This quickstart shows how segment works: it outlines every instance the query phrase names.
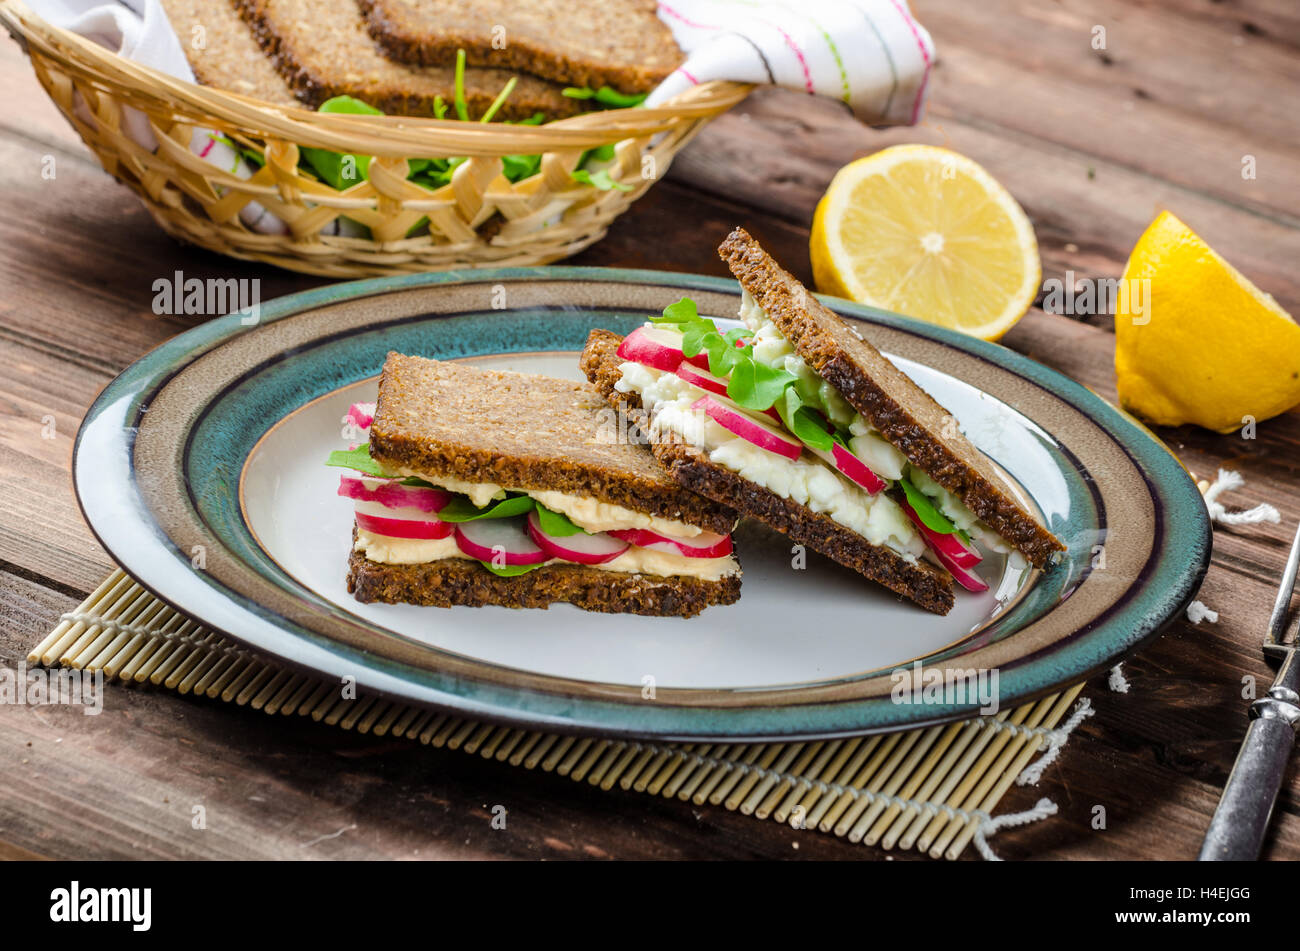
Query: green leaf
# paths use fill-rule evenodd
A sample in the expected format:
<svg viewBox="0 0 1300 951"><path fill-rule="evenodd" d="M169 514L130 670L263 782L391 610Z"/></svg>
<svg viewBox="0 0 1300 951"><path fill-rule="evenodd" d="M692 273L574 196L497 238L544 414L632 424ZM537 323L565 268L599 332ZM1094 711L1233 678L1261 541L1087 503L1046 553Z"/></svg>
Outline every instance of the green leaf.
<svg viewBox="0 0 1300 951"><path fill-rule="evenodd" d="M448 504L438 511L437 516L441 521L457 523L471 521L484 518L506 518L526 514L534 508L534 500L525 495L509 496L505 499L497 500L482 508L475 507L469 499L462 495L455 495Z"/></svg>
<svg viewBox="0 0 1300 951"><path fill-rule="evenodd" d="M755 360L743 349L730 344L725 344L734 354L735 365L727 388L728 396L744 408L756 410L765 410L775 405L792 386L797 377L783 369L776 370Z"/></svg>
<svg viewBox="0 0 1300 951"><path fill-rule="evenodd" d="M541 155L506 155L502 157L503 173L509 182L515 183L533 176L540 170Z"/></svg>
<svg viewBox="0 0 1300 951"><path fill-rule="evenodd" d="M454 77L454 105L458 118L463 121L468 121L469 116L464 84L464 78L466 63L466 55L464 49L458 49Z"/></svg>
<svg viewBox="0 0 1300 951"><path fill-rule="evenodd" d="M561 513L555 512L538 503L536 509L540 528L545 535L556 537L566 537L581 533L590 534L571 521L568 517Z"/></svg>
<svg viewBox="0 0 1300 951"><path fill-rule="evenodd" d="M775 404L779 415L788 430L807 446L827 452L832 450L834 440L832 434L828 432L811 409L803 405L796 389L792 384L784 391L783 398Z"/></svg>
<svg viewBox="0 0 1300 951"><path fill-rule="evenodd" d="M613 189L624 191L631 191L632 187L612 179L608 171L604 169L592 173L585 169L577 169L571 173L571 178L579 183L592 186L602 191L609 191Z"/></svg>
<svg viewBox="0 0 1300 951"><path fill-rule="evenodd" d="M958 531L956 526L936 508L931 499L910 483L908 479L904 478L897 481L904 491L908 503L926 527L940 534L952 534Z"/></svg>
<svg viewBox="0 0 1300 951"><path fill-rule="evenodd" d="M696 304L692 299L685 297L663 309L661 317L650 317L651 321L658 324L682 324L700 320Z"/></svg>
<svg viewBox="0 0 1300 951"><path fill-rule="evenodd" d="M347 114L384 115L382 111L363 101L347 95L340 95L328 99L318 107L318 112Z"/></svg>
<svg viewBox="0 0 1300 951"><path fill-rule="evenodd" d="M623 94L608 86L603 86L599 89L594 89L590 87L567 87L561 92L564 96L575 99L584 100L593 100L599 104L611 108L627 108L641 105L647 97L648 93L634 94Z"/></svg>
<svg viewBox="0 0 1300 951"><path fill-rule="evenodd" d="M369 475L386 478L390 475L370 456L369 443L364 443L351 450L338 450L331 452L325 465L353 469Z"/></svg>
<svg viewBox="0 0 1300 951"><path fill-rule="evenodd" d="M512 77L508 81L505 86L479 120L482 123L489 123L505 102L518 83L518 77Z"/></svg>
<svg viewBox="0 0 1300 951"><path fill-rule="evenodd" d="M496 575L503 577L510 577L519 576L542 566L543 563L528 565L505 566L497 567L488 562L480 561L479 563L486 569Z"/></svg>

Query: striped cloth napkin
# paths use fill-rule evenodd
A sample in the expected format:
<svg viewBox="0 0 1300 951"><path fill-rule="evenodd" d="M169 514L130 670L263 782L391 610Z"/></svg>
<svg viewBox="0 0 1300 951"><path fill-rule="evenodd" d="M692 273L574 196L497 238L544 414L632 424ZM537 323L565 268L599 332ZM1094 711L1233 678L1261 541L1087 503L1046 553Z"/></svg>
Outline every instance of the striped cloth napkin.
<svg viewBox="0 0 1300 951"><path fill-rule="evenodd" d="M841 100L863 121L874 125L916 124L922 114L935 53L929 33L915 20L904 0L659 0L658 14L687 56L687 61L652 93L646 104L657 104L703 81L726 80L773 85Z"/></svg>

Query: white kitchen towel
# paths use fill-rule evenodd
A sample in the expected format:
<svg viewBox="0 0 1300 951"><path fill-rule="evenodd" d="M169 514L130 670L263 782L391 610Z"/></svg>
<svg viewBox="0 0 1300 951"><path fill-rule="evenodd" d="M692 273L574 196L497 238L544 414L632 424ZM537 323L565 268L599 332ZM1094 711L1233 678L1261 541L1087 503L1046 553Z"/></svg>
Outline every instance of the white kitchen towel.
<svg viewBox="0 0 1300 951"><path fill-rule="evenodd" d="M131 60L184 80L194 82L194 76L179 41L168 20L159 0L27 0L29 7L46 21L81 35ZM218 131L195 128L189 147L195 154L243 179L250 178L254 171ZM249 202L239 213L246 226L260 233L283 234L289 232L284 223L255 202ZM136 143L151 151L156 150L157 141L145 116L136 109L123 108L123 130ZM81 120L89 123L94 120L78 95L73 106Z"/></svg>
<svg viewBox="0 0 1300 951"><path fill-rule="evenodd" d="M904 0L660 0L657 12L687 56L686 62L652 93L646 103L657 104L696 84L714 79L770 84L843 101L862 121L875 125L917 124L922 114L936 51L929 34L914 18Z"/></svg>

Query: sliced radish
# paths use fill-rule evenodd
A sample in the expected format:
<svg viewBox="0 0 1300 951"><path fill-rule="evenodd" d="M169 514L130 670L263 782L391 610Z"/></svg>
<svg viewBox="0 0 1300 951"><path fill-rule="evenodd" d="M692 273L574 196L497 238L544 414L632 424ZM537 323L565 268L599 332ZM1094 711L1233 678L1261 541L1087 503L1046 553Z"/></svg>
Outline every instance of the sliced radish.
<svg viewBox="0 0 1300 951"><path fill-rule="evenodd" d="M705 396L691 404L691 409L704 412L715 422L737 436L765 450L791 460L798 459L804 447L800 441L764 421L758 419L744 411L732 408L710 396Z"/></svg>
<svg viewBox="0 0 1300 951"><path fill-rule="evenodd" d="M337 495L360 501L377 503L388 508L414 508L426 513L437 513L451 500L451 493L433 487L404 485L399 479L384 479L369 477L356 478L342 475Z"/></svg>
<svg viewBox="0 0 1300 951"><path fill-rule="evenodd" d="M692 364L684 362L677 369L675 375L684 381L700 388L719 398L727 406L742 412L749 412L737 404L727 396L728 379L717 376ZM780 423L780 415L773 406L761 411Z"/></svg>
<svg viewBox="0 0 1300 951"><path fill-rule="evenodd" d="M811 452L832 465L840 472L871 494L877 493L888 485L876 475L877 474L857 456L837 442L833 442L831 451L827 452L813 447L808 447Z"/></svg>
<svg viewBox="0 0 1300 951"><path fill-rule="evenodd" d="M982 561L982 555L971 545L965 542L955 533L948 534L935 531L924 524L920 517L905 499L900 499L899 503L904 512L917 528L930 548L940 557L945 560L945 565L949 562L963 568L973 568Z"/></svg>
<svg viewBox="0 0 1300 951"><path fill-rule="evenodd" d="M721 535L707 531L693 537L676 536L645 529L612 530L608 534L635 546L693 558L713 558L724 557L733 551L731 535Z"/></svg>
<svg viewBox="0 0 1300 951"><path fill-rule="evenodd" d="M615 559L630 547L627 542L604 533L589 534L579 533L569 536L549 536L542 530L536 509L527 516L528 534L532 541L550 556L579 564L601 564Z"/></svg>
<svg viewBox="0 0 1300 951"><path fill-rule="evenodd" d="M454 527L457 544L461 551L470 557L481 561L509 566L517 566L537 564L548 560L551 556L529 538L524 517L491 519L486 518L460 523Z"/></svg>
<svg viewBox="0 0 1300 951"><path fill-rule="evenodd" d="M642 364L655 369L673 372L685 359L682 348L682 333L651 325L647 325L634 330L623 339L617 350L617 355L623 359Z"/></svg>
<svg viewBox="0 0 1300 951"><path fill-rule="evenodd" d="M940 553L936 552L938 559L960 585L968 591L977 592L987 591L989 586L986 582L975 573L973 569L960 566Z"/></svg>
<svg viewBox="0 0 1300 951"><path fill-rule="evenodd" d="M363 430L369 428L373 421L377 406L373 401L368 403L355 403L350 406L346 417L355 425Z"/></svg>
<svg viewBox="0 0 1300 951"><path fill-rule="evenodd" d="M357 526L366 531L381 535L397 538L420 539L441 539L452 535L453 525L439 520L423 521L372 515L357 511L355 518Z"/></svg>

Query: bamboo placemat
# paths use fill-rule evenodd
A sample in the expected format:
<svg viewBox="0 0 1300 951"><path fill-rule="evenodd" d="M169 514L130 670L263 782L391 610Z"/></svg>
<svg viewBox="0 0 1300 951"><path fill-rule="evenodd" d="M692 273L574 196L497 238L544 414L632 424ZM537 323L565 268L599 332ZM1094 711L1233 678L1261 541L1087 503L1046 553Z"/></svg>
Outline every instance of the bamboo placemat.
<svg viewBox="0 0 1300 951"><path fill-rule="evenodd" d="M884 849L914 849L936 858L957 859L971 842L984 858L995 858L986 839L1001 828L1039 820L1057 812L1047 798L1026 812L992 817L992 812L1013 782L1033 783L1059 752L1071 730L1092 712L1086 697L1075 704L1083 684L995 715L910 731L832 741L738 744L686 744L611 740L538 732L479 722L372 695L343 700L339 684L291 670L201 626L156 599L118 569L29 653L28 663L104 672L105 679L159 686L276 714L308 716L319 722L377 736L397 736L530 769L541 769L597 786L717 805L755 817L811 828Z"/></svg>

